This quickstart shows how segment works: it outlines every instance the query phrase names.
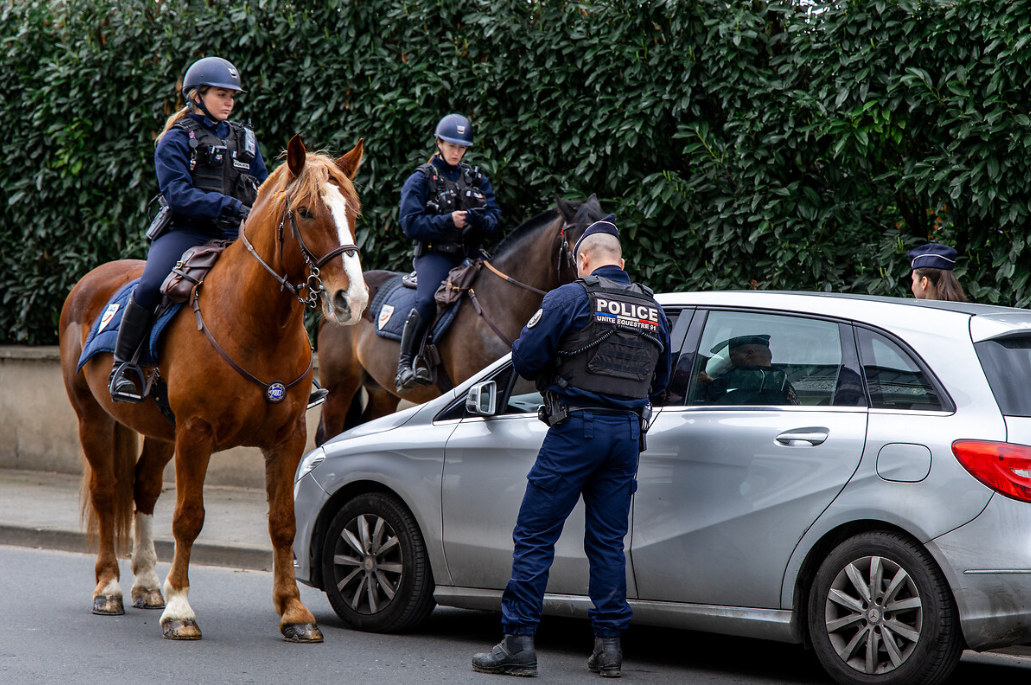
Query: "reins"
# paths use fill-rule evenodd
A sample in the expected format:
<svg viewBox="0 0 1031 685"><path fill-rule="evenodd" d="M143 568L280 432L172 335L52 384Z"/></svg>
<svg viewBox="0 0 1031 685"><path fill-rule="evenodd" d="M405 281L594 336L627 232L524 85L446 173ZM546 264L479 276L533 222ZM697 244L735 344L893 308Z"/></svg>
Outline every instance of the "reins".
<svg viewBox="0 0 1031 685"><path fill-rule="evenodd" d="M513 341L507 337L493 321L480 304L471 286L467 292L477 314L483 319L492 330L510 349L513 345ZM557 281L561 281L561 273L563 257L564 255L568 264L574 261L571 251L565 238L565 234L568 224L564 220L558 235L560 245L557 263ZM492 265L486 258L481 261L495 275L512 284L542 296L547 295L546 291L542 290L521 282L505 274Z"/></svg>
<svg viewBox="0 0 1031 685"><path fill-rule="evenodd" d="M316 258L304 242L296 221L294 211L290 209L289 195L285 194L284 212L277 229L279 251L282 255L283 241L283 228L289 216L292 235L296 238L309 273L305 281L295 285L290 283L287 276L281 276L259 256L246 236L246 223L241 227L240 234L243 244L267 272L280 283L280 290L288 289L303 306L317 307L320 295L326 291L320 277L320 267L324 266L329 260L345 252L351 255L359 255L359 248L355 245L339 245L320 258ZM192 304L198 327L205 335L211 345L233 369L241 375L264 389L266 399L271 403L278 403L285 398L287 390L305 379L313 368L313 351L309 340L309 362L305 371L298 377L289 383L285 384L279 381L265 383L244 369L232 359L216 341L204 323L199 304L199 294L201 282L193 289ZM300 290L308 290L308 298L303 298L300 294Z"/></svg>

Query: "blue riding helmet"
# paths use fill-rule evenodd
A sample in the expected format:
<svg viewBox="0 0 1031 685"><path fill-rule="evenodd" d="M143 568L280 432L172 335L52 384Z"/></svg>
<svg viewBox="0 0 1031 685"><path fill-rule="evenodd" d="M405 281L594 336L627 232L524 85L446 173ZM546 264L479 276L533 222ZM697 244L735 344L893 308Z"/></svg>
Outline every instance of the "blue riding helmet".
<svg viewBox="0 0 1031 685"><path fill-rule="evenodd" d="M451 113L445 116L438 123L435 132L435 138L454 144L468 147L473 145L472 127L468 119L463 115Z"/></svg>
<svg viewBox="0 0 1031 685"><path fill-rule="evenodd" d="M219 57L205 57L193 63L189 68L184 76L182 92L184 97L188 97L190 89L199 89L203 86L230 89L244 94L239 73L233 64Z"/></svg>

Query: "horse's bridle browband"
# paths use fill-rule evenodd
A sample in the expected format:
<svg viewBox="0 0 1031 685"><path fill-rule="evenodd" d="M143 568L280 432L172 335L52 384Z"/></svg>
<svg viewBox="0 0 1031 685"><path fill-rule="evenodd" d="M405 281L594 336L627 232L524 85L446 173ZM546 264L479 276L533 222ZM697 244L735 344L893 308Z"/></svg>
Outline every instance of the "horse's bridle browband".
<svg viewBox="0 0 1031 685"><path fill-rule="evenodd" d="M283 228L288 217L292 233L296 238L309 272L307 279L296 285L290 284L286 277L280 275L259 256L245 235L246 223L241 229L240 234L244 245L255 258L281 285L281 290L285 288L295 295L300 303L313 309L317 308L320 294L325 291L320 275L320 268L333 258L345 252L352 256L360 254L359 248L354 244L339 245L320 258L316 258L306 245L297 224L294 211L289 208L290 202L289 194L285 194L284 211L277 230L280 253L282 252L283 238ZM308 298L303 298L300 294L300 290L308 290Z"/></svg>
<svg viewBox="0 0 1031 685"><path fill-rule="evenodd" d="M245 246L255 258L281 285L281 289L288 289L302 305L317 307L319 297L325 290L318 270L331 259L345 252L354 255L359 254L359 248L355 245L341 245L334 248L321 258L316 258L304 243L293 211L289 207L289 195L285 195L284 213L278 227L279 252L282 253L284 223L289 216L292 233L296 238L309 271L309 275L305 281L296 285L289 283L286 276L281 276L259 256L247 238L245 233L246 223L241 228L240 235ZM216 341L204 323L199 304L200 283L193 290L192 304L197 322L198 329L204 333L209 342L228 364L241 375L264 389L267 401L278 404L285 396L285 392L308 376L313 367L313 352L309 343L309 362L305 371L298 377L287 384L277 381L267 384L251 374L235 362ZM307 299L300 297L300 290L308 290L309 295Z"/></svg>

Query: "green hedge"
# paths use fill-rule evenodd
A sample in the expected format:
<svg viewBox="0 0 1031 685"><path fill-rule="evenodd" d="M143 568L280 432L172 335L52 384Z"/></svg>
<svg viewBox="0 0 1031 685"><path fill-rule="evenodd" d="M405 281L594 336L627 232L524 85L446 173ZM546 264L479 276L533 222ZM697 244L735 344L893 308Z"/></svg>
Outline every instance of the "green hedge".
<svg viewBox="0 0 1031 685"><path fill-rule="evenodd" d="M619 220L633 273L657 289L768 288L907 294L907 249L929 238L954 245L970 257L957 272L975 300L1021 306L1030 302L1028 231L1031 141L1028 93L1031 76L1031 2L755 2L656 0L637 2L325 0L315 9L287 0L164 2L149 0L0 0L0 181L1 343L53 344L62 300L77 279L104 260L145 256L145 205L155 191L152 139L177 106L177 83L186 67L200 56L220 54L240 67L247 91L233 117L252 120L270 165L296 131L312 146L338 155L364 136L368 154L357 179L365 208L359 236L366 268L405 268L409 247L397 225L396 209L402 180L432 152L432 129L441 114L459 110L474 119L478 144L469 155L493 180L507 228L551 204L555 193L573 198L595 192Z"/></svg>

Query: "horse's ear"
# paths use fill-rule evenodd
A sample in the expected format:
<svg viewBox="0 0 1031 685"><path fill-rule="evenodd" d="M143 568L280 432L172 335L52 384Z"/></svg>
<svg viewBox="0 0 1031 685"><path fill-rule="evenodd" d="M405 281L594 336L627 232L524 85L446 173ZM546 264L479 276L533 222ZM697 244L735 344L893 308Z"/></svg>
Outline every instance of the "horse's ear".
<svg viewBox="0 0 1031 685"><path fill-rule="evenodd" d="M289 141L287 149L287 162L289 170L294 177L300 176L306 163L306 149L299 134L295 134Z"/></svg>
<svg viewBox="0 0 1031 685"><path fill-rule="evenodd" d="M363 138L361 138L352 150L336 160L336 165L349 179L353 180L363 157Z"/></svg>
<svg viewBox="0 0 1031 685"><path fill-rule="evenodd" d="M564 219L567 223L572 222L575 216L577 207L576 205L556 195L556 204Z"/></svg>

